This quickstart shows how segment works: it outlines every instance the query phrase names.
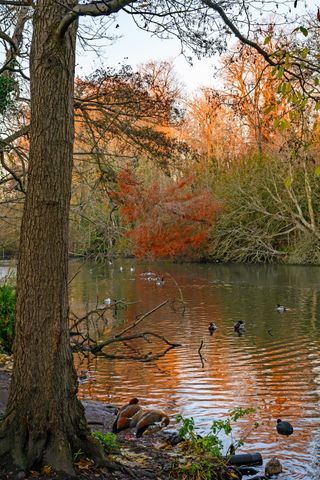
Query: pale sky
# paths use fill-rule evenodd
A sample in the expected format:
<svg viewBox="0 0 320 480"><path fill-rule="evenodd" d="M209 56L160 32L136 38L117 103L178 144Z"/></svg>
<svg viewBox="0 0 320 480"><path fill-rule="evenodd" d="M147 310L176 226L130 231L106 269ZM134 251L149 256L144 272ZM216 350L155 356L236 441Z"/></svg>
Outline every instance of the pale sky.
<svg viewBox="0 0 320 480"><path fill-rule="evenodd" d="M139 64L148 62L150 60L173 60L178 79L185 84L188 91L191 92L202 86L213 87L218 85L217 80L214 79L214 66L218 65L219 60L218 56L214 58L204 58L199 60L194 57L192 67L181 54L181 46L178 39L162 40L139 29L134 23L131 16L121 12L117 17L116 22L109 28L110 35L122 36L112 44L108 43L105 39L103 42L95 42L99 47L99 52L100 58L92 52L78 54L77 61L77 75L82 76L88 75L98 68L103 68L111 67L116 68L122 64L129 64L135 69ZM298 8L294 10L294 13L305 13L306 9L313 9L316 16L317 6L313 0L298 1ZM119 28L114 28L117 23Z"/></svg>
<svg viewBox="0 0 320 480"><path fill-rule="evenodd" d="M93 42L98 48L99 56L92 51L84 52L78 50L76 75L83 76L88 75L98 68L104 68L111 67L116 68L123 64L128 64L135 68L142 63L145 63L151 60L172 60L174 64L178 79L184 84L190 93L202 86L216 87L220 84L214 78L214 68L218 63L218 57L214 58L204 58L199 60L194 57L192 67L181 54L181 46L178 39L162 40L139 29L134 23L131 16L122 12L117 15L115 24L114 22L108 31L109 35L117 35L121 37L112 44L106 40ZM318 6L314 0L298 0L298 7L294 12L305 13L306 9L311 9L315 16L319 5L320 8L320 0L318 0ZM4 56L4 52L0 44L0 61ZM114 28L117 23L119 28ZM81 22L85 21L81 18Z"/></svg>
<svg viewBox="0 0 320 480"><path fill-rule="evenodd" d="M119 26L116 30L114 26L109 29L110 34L122 36L112 44L108 43L105 39L103 42L94 42L99 48L100 59L92 52L78 54L77 61L77 68L76 73L80 76L84 76L89 74L99 67L112 67L116 68L122 63L130 65L135 69L139 64L148 62L150 60L172 60L174 64L178 79L183 83L190 92L202 86L213 86L213 65L216 64L216 60L206 58L199 60L193 57L193 66L190 65L181 53L181 46L178 39L162 40L136 27L130 16L121 14L117 18L116 22Z"/></svg>

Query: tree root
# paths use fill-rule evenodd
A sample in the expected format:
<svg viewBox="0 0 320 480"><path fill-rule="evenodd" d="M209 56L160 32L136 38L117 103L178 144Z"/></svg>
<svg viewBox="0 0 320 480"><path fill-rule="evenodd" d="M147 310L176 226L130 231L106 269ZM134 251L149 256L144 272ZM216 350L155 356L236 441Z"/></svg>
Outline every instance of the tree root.
<svg viewBox="0 0 320 480"><path fill-rule="evenodd" d="M106 466L106 458L102 447L96 439L92 437L89 431L85 434L82 432L69 436L66 432L60 431L53 433L48 431L41 436L32 435L28 436L27 431L20 428L18 432L13 434L14 430L13 423L6 430L2 431L2 436L0 439L0 465L9 464L17 468L24 470L28 470L32 468L37 468L49 465L56 471L65 473L71 476L75 476L75 472L73 462L73 454L79 450L86 456L94 461L96 466Z"/></svg>

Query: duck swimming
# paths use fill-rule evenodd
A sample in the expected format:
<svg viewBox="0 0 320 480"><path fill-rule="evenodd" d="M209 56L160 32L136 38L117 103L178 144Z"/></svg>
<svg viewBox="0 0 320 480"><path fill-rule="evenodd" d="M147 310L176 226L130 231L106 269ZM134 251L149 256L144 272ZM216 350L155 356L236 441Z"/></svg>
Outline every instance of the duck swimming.
<svg viewBox="0 0 320 480"><path fill-rule="evenodd" d="M210 323L208 327L209 332L212 333L218 328L215 323L211 322Z"/></svg>
<svg viewBox="0 0 320 480"><path fill-rule="evenodd" d="M243 333L245 329L244 322L241 320L239 320L234 326L234 330L239 333Z"/></svg>
<svg viewBox="0 0 320 480"><path fill-rule="evenodd" d="M276 428L278 433L282 435L288 436L292 434L293 432L293 428L292 426L289 422L285 421L280 420L282 419L277 419L277 423Z"/></svg>
<svg viewBox="0 0 320 480"><path fill-rule="evenodd" d="M279 312L284 313L282 312L288 311L288 308L283 305L279 304L277 304L276 309Z"/></svg>
<svg viewBox="0 0 320 480"><path fill-rule="evenodd" d="M112 428L112 432L116 434L123 430L133 427L136 424L134 417L141 409L140 405L138 405L140 399L132 398L129 403L120 408L118 412L117 416ZM138 420L137 416L136 420Z"/></svg>

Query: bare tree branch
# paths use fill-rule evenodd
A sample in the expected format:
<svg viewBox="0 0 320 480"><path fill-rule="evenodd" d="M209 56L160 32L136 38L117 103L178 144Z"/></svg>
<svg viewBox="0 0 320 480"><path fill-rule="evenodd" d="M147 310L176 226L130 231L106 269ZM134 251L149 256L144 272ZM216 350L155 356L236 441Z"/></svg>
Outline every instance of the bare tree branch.
<svg viewBox="0 0 320 480"><path fill-rule="evenodd" d="M99 342L90 338L88 327L86 335L77 330L79 323L88 319L88 314L78 319L72 326L70 330L70 335L80 337L81 341L73 344L72 347L73 351L86 351L105 356L106 358L117 359L130 359L147 362L160 358L173 348L181 346L181 344L171 342L161 335L157 333L148 331L127 336L123 336L124 333L136 326L152 313L168 303L170 302L167 300L138 318L137 321L132 324L117 335L104 341ZM139 352L128 344L127 342L134 339L143 338L146 342L150 343L150 339L147 337L156 337L169 346L160 352L154 354L151 352L144 354ZM103 349L107 346L118 342L122 343L134 353L134 355L116 354L116 355L104 353ZM95 314L102 318L104 314L111 306L107 307L98 307L94 310L89 313L91 314Z"/></svg>
<svg viewBox="0 0 320 480"><path fill-rule="evenodd" d="M203 347L203 345L204 343L202 339L199 347L198 352L201 362L202 368L204 368L204 361L205 361L201 352L201 351Z"/></svg>
<svg viewBox="0 0 320 480"><path fill-rule="evenodd" d="M94 2L87 4L76 5L72 10L68 12L62 20L57 28L56 33L59 37L63 37L67 30L70 25L77 19L81 16L101 16L103 15L108 16L114 13L116 13L124 7L128 5L132 4L136 2L136 0L113 0L106 2L102 1Z"/></svg>
<svg viewBox="0 0 320 480"><path fill-rule="evenodd" d="M0 30L0 39L1 39L10 44L11 48L15 50L13 51L17 51L17 46L13 39L8 35L4 32Z"/></svg>
<svg viewBox="0 0 320 480"><path fill-rule="evenodd" d="M19 186L19 190L23 193L26 193L24 186L21 179L24 175L24 173L17 175L16 172L5 163L4 155L5 147L9 147L10 149L14 149L21 159L20 153L17 150L12 144L15 140L27 134L30 128L28 125L4 139L0 139L0 163L5 170L15 179ZM22 157L22 164L24 164L23 159Z"/></svg>
<svg viewBox="0 0 320 480"><path fill-rule="evenodd" d="M123 337L118 337L112 338L103 342L95 343L91 346L80 344L73 346L73 351L89 351L95 354L103 355L107 358L116 359L131 359L146 362L152 361L159 358L163 356L170 350L177 347L181 346L181 344L171 342L161 335L156 333L147 331L145 332ZM122 342L124 343L130 340L141 338L150 343L148 336L155 337L163 341L168 347L162 351L154 354L151 351L144 355L138 353L137 355L123 355L125 354L117 355L109 354L102 352L103 348L113 343L118 342Z"/></svg>
<svg viewBox="0 0 320 480"><path fill-rule="evenodd" d="M157 310L161 308L165 305L169 303L169 300L166 300L151 310L139 317L137 321L130 325L117 335L114 337L117 338L122 337L124 333L125 333L130 330L136 326L141 322L148 316L153 313Z"/></svg>
<svg viewBox="0 0 320 480"><path fill-rule="evenodd" d="M168 340L163 336L154 332L152 332L147 331L141 333L135 334L128 336L118 336L99 343L97 343L91 347L90 346L90 350L94 353L96 353L100 351L105 347L113 343L118 342L126 342L126 341L138 338L143 338L147 339L147 336L153 336L160 339L165 343L170 346L177 347L177 346L181 346L181 344L173 343Z"/></svg>
<svg viewBox="0 0 320 480"><path fill-rule="evenodd" d="M263 56L268 63L272 66L276 66L277 64L270 57L267 51L261 48L259 44L249 39L241 33L230 19L229 19L224 10L219 4L210 0L202 0L202 4L203 3L210 8L218 13L223 21L234 34L242 43L247 45L257 50L259 54Z"/></svg>
<svg viewBox="0 0 320 480"><path fill-rule="evenodd" d="M202 0L202 3L219 14L222 20L225 24L240 41L242 43L256 50L266 61L272 67L282 66L284 70L286 78L294 78L299 84L301 89L307 96L315 101L319 101L319 95L313 95L313 81L308 87L305 76L301 69L301 59L298 57L295 63L292 64L293 69L286 66L285 54L283 57L279 57L279 61L274 61L271 55L256 42L251 40L240 32L240 31L233 22L226 14L220 4L211 0Z"/></svg>

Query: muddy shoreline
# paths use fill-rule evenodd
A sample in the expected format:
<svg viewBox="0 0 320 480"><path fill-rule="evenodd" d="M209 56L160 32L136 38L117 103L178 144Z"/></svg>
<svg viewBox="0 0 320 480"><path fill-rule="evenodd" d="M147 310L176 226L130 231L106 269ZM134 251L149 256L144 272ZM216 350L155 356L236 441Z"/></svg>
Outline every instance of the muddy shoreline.
<svg viewBox="0 0 320 480"><path fill-rule="evenodd" d="M147 480L151 479L164 480L169 480L172 457L172 447L170 452L166 450L166 442L172 435L174 431L158 432L158 433L141 439L127 440L124 433L118 435L119 450L108 456L108 467L89 471L77 472L77 479L86 480L125 480L129 479L138 480ZM89 425L92 431L99 431L103 433L110 432L115 418L116 406L93 401L82 401L85 409L85 414ZM0 480L22 480L36 478L50 480L66 480L72 478L65 475L57 474L52 474L52 476L45 476L35 472L30 475L20 471L10 471L5 468L0 466ZM0 370L0 412L4 412L9 395L10 375L7 371Z"/></svg>
<svg viewBox="0 0 320 480"><path fill-rule="evenodd" d="M0 480L28 480L36 478L50 480L70 480L71 478L81 480L177 480L176 472L172 470L174 464L179 467L182 458L188 458L188 464L193 461L189 457L183 449L183 443L179 443L177 432L169 426L165 430L139 438L133 437L128 439L124 431L117 435L118 448L106 457L107 461L106 467L100 468L77 469L75 478L62 474L55 473L44 475L36 471L26 473L18 470L14 471L4 464L0 465ZM98 431L104 434L112 431L117 406L89 400L82 402L88 424L93 432ZM4 413L9 394L10 373L4 370L0 370L0 412ZM227 480L240 480L241 476L232 466L213 464L211 459L211 466L219 470L221 475L211 477L212 479ZM265 478L261 476L255 478Z"/></svg>

